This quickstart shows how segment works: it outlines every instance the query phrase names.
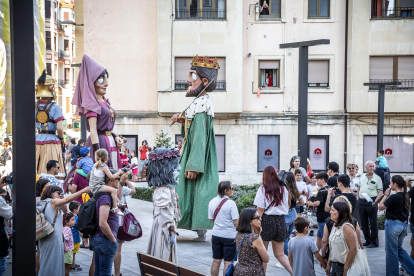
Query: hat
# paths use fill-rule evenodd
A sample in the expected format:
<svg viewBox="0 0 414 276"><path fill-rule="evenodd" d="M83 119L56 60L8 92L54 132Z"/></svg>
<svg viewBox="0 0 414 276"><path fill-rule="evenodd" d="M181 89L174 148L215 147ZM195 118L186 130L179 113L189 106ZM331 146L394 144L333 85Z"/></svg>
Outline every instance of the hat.
<svg viewBox="0 0 414 276"><path fill-rule="evenodd" d="M89 152L91 148L92 147L83 147L82 149L81 147L80 154L82 157L87 156L87 155Z"/></svg>

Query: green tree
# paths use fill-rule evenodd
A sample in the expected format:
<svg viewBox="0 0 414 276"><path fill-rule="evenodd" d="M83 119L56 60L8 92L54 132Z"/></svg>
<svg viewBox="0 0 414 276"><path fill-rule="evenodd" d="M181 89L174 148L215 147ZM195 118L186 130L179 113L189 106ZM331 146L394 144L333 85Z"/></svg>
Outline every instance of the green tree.
<svg viewBox="0 0 414 276"><path fill-rule="evenodd" d="M162 129L160 134L156 134L155 143L155 147L160 148L164 147L167 148L171 147L172 144L171 137L167 137L168 133L164 133Z"/></svg>

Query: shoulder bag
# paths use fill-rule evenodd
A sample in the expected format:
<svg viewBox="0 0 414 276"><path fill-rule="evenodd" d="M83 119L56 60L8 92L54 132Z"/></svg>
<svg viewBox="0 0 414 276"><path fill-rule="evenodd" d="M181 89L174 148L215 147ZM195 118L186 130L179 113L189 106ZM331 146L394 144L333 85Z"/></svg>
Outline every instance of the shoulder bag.
<svg viewBox="0 0 414 276"><path fill-rule="evenodd" d="M213 220L213 224L220 210L224 204L228 199L229 198L224 198L220 203L216 209L214 213Z"/></svg>
<svg viewBox="0 0 414 276"><path fill-rule="evenodd" d="M240 245L232 262L228 267L226 271L225 276L233 276L234 268L234 262L237 258L238 253L241 248L242 245L245 239L249 233L247 233L244 237Z"/></svg>
<svg viewBox="0 0 414 276"><path fill-rule="evenodd" d="M343 226L347 224L351 225L353 227L356 239L357 247L357 252L355 258L353 262L348 270L347 275L352 276L370 276L370 270L365 249L361 249L359 243L355 229L353 225L349 223L347 223L342 226L342 233L343 231ZM344 239L344 243L345 251L341 253L342 256L345 262L346 262L348 256L349 250L349 248L346 242L345 237Z"/></svg>
<svg viewBox="0 0 414 276"><path fill-rule="evenodd" d="M59 210L59 208L57 208L53 223L51 224L46 220L44 214L36 208L36 241L40 240L51 235L54 231L54 225L55 225ZM47 204L50 202L46 202L44 210L46 210Z"/></svg>

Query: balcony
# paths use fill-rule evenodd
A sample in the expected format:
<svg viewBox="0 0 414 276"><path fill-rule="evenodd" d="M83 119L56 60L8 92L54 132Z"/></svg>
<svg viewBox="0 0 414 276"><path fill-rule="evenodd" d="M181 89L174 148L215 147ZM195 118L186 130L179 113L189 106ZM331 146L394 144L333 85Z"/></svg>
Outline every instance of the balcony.
<svg viewBox="0 0 414 276"><path fill-rule="evenodd" d="M175 19L178 20L226 20L226 10L212 10L204 9L202 10L190 8L190 9L175 10Z"/></svg>
<svg viewBox="0 0 414 276"><path fill-rule="evenodd" d="M188 89L188 81L175 81L175 86L174 90L178 90L187 91ZM222 92L226 90L226 81L218 81L217 84L216 89L213 91Z"/></svg>
<svg viewBox="0 0 414 276"><path fill-rule="evenodd" d="M376 83L393 82L397 82L395 81L401 82L401 85L397 85L393 86L394 85L386 86L385 85L385 90L388 91L410 91L414 90L414 79L399 79L395 80L389 79L380 79L382 80L376 79L370 79L369 82ZM378 87L376 86L369 86L369 90L378 90Z"/></svg>
<svg viewBox="0 0 414 276"><path fill-rule="evenodd" d="M373 9L371 12L371 19L394 19L398 18L403 19L414 19L414 7L392 7L394 8L384 9Z"/></svg>
<svg viewBox="0 0 414 276"><path fill-rule="evenodd" d="M69 53L68 55L67 51L65 51L59 50L58 53L58 59L62 60L66 58L64 57L69 57Z"/></svg>

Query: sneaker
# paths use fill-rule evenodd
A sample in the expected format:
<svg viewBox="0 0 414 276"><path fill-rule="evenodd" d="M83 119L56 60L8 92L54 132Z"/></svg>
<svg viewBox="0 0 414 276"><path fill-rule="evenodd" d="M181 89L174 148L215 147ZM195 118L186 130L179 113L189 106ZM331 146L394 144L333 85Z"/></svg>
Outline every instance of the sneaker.
<svg viewBox="0 0 414 276"><path fill-rule="evenodd" d="M295 237L299 234L298 233L295 229L292 233L292 236Z"/></svg>
<svg viewBox="0 0 414 276"><path fill-rule="evenodd" d="M314 230L310 230L309 235L310 236L314 236Z"/></svg>
<svg viewBox="0 0 414 276"><path fill-rule="evenodd" d="M276 262L276 266L277 268L281 268L284 269L283 265L278 262Z"/></svg>
<svg viewBox="0 0 414 276"><path fill-rule="evenodd" d="M206 236L198 236L198 237L193 239L193 241L198 242L206 242Z"/></svg>

